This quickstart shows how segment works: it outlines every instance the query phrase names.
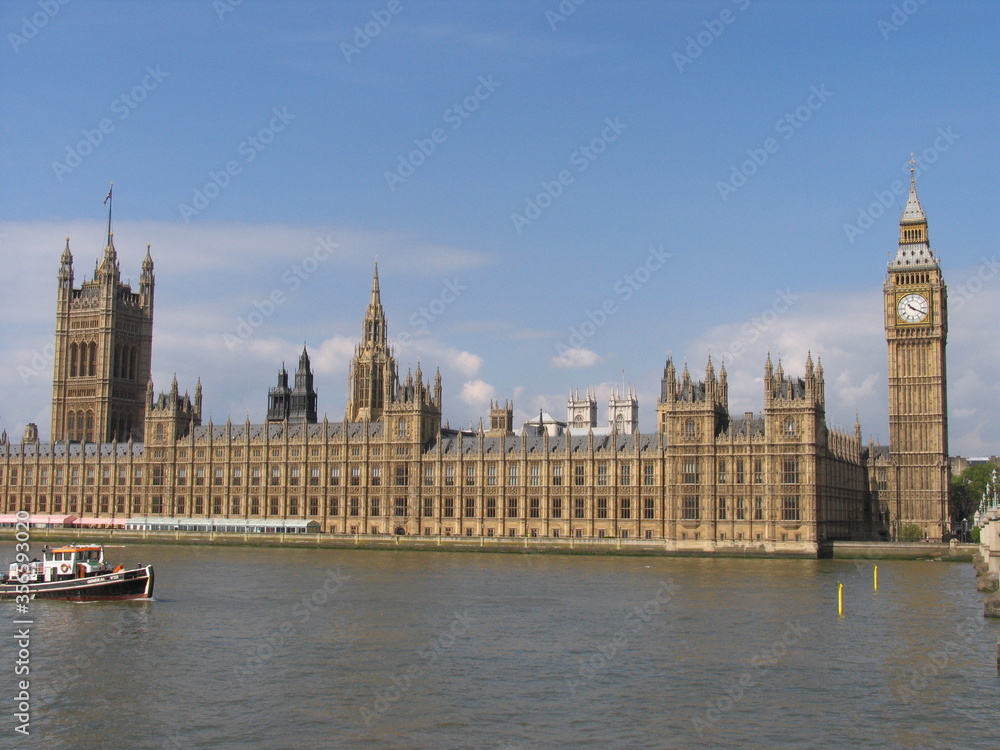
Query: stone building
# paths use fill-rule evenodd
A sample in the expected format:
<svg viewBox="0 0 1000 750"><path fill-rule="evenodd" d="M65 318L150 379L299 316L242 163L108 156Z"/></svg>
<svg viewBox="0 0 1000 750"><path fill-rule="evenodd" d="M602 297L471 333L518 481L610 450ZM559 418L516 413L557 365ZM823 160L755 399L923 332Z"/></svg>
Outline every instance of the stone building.
<svg viewBox="0 0 1000 750"><path fill-rule="evenodd" d="M442 421L443 391L440 371L428 380L419 365L402 379L389 343L377 268L348 378L348 400L343 421L316 420L317 401L307 352L304 347L292 389L282 366L277 387L270 389L265 423L203 424L201 381L192 400L173 382L168 393L156 396L149 380L153 277L148 247L138 296L120 282L111 236L94 280L74 290L68 244L60 267L52 442L41 442L32 425L19 442L0 435L0 498L3 514L24 509L41 518L75 517L78 523L156 528L317 529L328 533L648 539L707 549L748 547L815 551L823 540L868 538L913 522L938 538L946 529L947 438L944 393L945 292L937 261L926 245L926 223L913 185L901 225L900 249L886 280L886 327L890 353L891 445L862 445L860 424L849 435L827 427L823 365L807 356L800 376L788 375L782 363L763 363L762 411L730 415L727 370L708 359L702 379L666 360L654 433L644 434L638 429L636 393L623 387L612 396L607 430L597 429L594 395L570 394L565 424L543 414L515 433L512 403L492 403L486 424L470 430L453 430Z"/></svg>

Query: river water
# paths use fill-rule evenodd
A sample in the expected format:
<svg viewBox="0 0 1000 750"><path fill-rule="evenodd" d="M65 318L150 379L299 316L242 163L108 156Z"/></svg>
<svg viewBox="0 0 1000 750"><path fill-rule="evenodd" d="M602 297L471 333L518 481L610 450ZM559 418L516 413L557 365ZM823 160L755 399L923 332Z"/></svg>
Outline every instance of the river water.
<svg viewBox="0 0 1000 750"><path fill-rule="evenodd" d="M1000 743L1000 685L996 665L998 622L984 620L971 565L936 562L880 562L878 592L873 591L871 562L707 559L160 546L135 546L107 551L115 561L154 563L157 574L154 602L31 603L31 738L18 735L6 710L0 747L93 748L661 748L683 747L996 748ZM16 696L12 660L5 659L0 685L8 706ZM845 616L837 616L837 581L845 585ZM5 604L8 623L17 615Z"/></svg>

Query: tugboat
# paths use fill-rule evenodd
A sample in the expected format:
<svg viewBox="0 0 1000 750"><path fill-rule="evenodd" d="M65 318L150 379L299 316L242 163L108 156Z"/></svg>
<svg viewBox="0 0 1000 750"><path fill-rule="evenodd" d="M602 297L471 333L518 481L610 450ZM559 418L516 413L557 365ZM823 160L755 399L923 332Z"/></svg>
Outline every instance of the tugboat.
<svg viewBox="0 0 1000 750"><path fill-rule="evenodd" d="M74 544L43 550L43 559L22 563L11 563L8 573L0 577L0 600L10 600L26 594L34 598L80 601L147 599L152 597L154 578L152 566L139 566L126 570L121 564L113 568L104 558L104 547L100 545L80 545Z"/></svg>

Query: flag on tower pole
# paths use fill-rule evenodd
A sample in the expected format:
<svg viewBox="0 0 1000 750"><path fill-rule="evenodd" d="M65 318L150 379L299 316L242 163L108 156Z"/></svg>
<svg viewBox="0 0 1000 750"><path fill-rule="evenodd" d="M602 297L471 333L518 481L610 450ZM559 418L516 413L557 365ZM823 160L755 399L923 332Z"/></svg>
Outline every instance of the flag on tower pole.
<svg viewBox="0 0 1000 750"><path fill-rule="evenodd" d="M108 201L111 200L112 196L113 183L112 183L108 193L104 201L103 205L107 205Z"/></svg>

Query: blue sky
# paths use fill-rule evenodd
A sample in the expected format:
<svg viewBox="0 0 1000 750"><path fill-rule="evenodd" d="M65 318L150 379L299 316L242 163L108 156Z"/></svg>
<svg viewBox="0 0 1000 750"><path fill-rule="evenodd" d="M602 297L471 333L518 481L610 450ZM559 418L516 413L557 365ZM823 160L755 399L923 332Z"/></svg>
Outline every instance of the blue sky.
<svg viewBox="0 0 1000 750"><path fill-rule="evenodd" d="M136 280L146 243L151 243L157 278L153 367L158 390L176 373L183 390L203 378L206 418L260 421L280 363L294 363L304 341L313 353L321 412L340 420L346 407L347 365L358 337L376 254L390 333L402 369L441 365L447 418L454 427L479 422L492 398L514 400L517 423L544 409L563 419L569 389L597 387L603 421L611 385L626 380L639 390L641 427L651 431L666 354L701 373L709 354L728 363L733 413L763 408L762 371L767 350L797 376L810 349L826 367L828 421L849 428L858 412L865 437L887 440L886 369L881 294L887 256L894 251L910 153L917 152L918 188L951 295L949 378L952 453L997 453L1000 283L994 213L996 189L1000 6L989 2L719 0L711 2L233 2L5 2L0 10L4 197L0 207L0 250L10 272L1 280L0 425L16 436L32 420L48 435L55 277L65 236L70 235L79 283L101 252L106 215L101 202L113 180L115 237L124 275Z"/></svg>

